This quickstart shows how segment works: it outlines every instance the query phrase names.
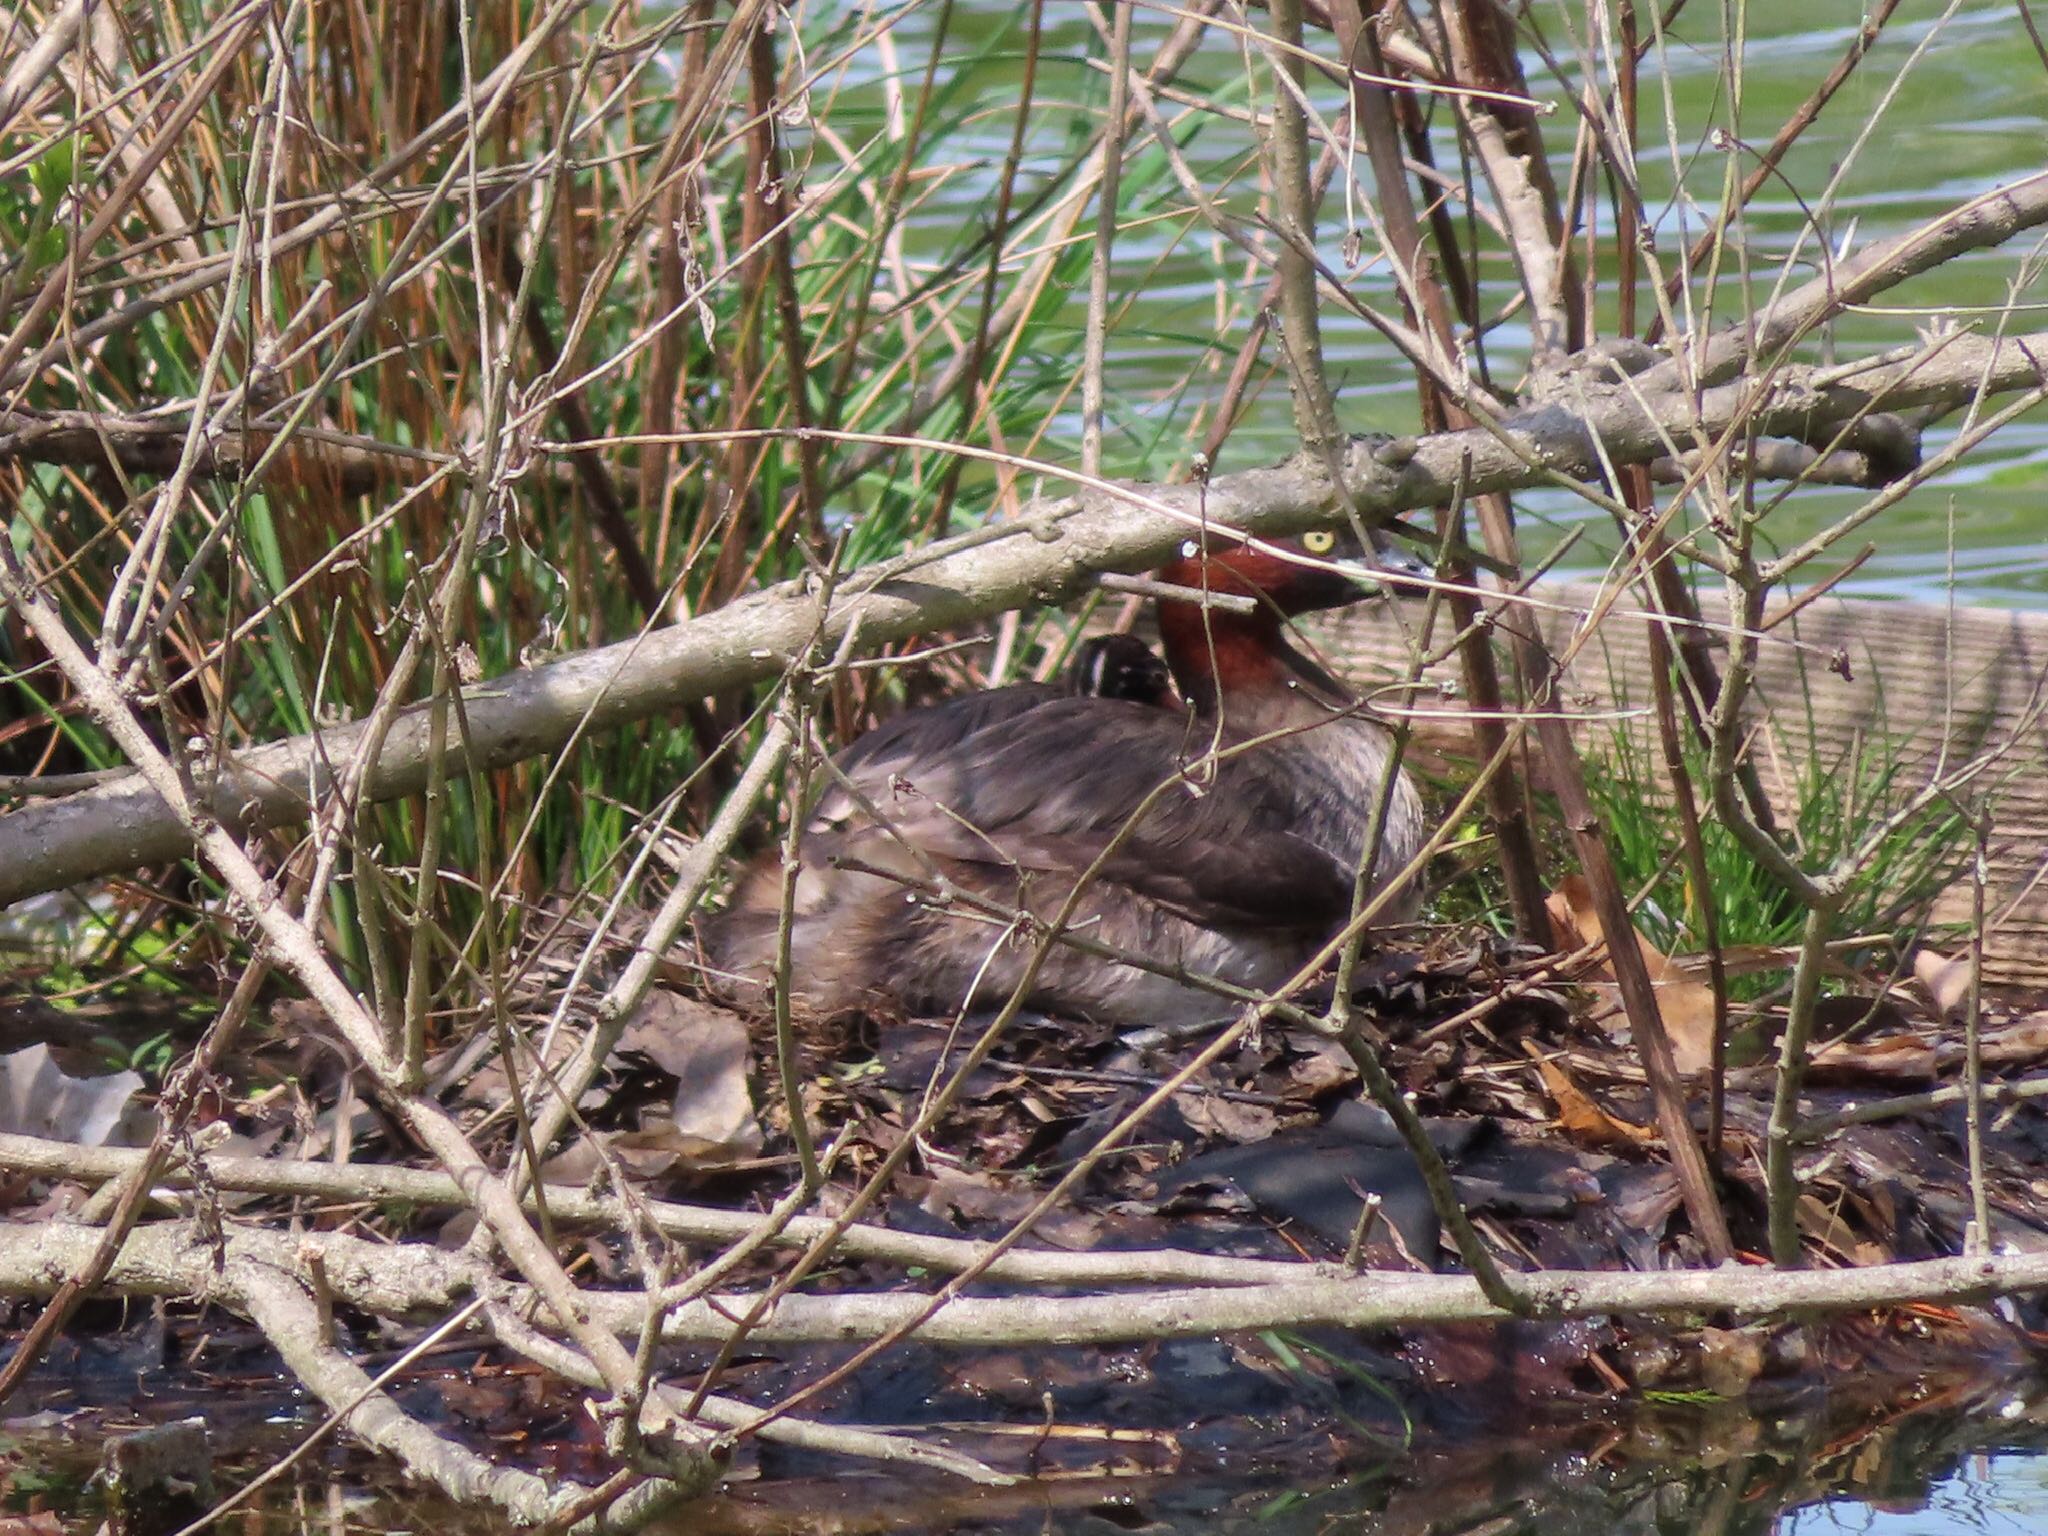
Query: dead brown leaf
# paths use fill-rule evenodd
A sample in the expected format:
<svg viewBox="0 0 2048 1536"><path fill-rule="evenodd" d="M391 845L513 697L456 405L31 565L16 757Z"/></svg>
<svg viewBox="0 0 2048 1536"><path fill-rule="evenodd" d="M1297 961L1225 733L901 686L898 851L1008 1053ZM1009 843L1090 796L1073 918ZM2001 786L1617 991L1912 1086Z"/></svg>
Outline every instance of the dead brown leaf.
<svg viewBox="0 0 2048 1536"><path fill-rule="evenodd" d="M674 991L652 988L626 1024L616 1048L619 1053L642 1056L668 1074L681 1079L700 1066L700 1054L706 1039L747 1041L746 1025L737 1015Z"/></svg>
<svg viewBox="0 0 2048 1536"><path fill-rule="evenodd" d="M1701 1073L1711 1066L1715 1011L1711 987L1687 974L1687 967L1665 955L1638 932L1635 937L1656 993L1658 1008L1680 1073ZM1545 901L1559 949L1572 951L1600 941L1603 936L1588 883L1581 873L1568 876ZM1602 959L1594 971L1606 981L1586 983L1618 1010L1620 1001L1611 964Z"/></svg>
<svg viewBox="0 0 2048 1536"><path fill-rule="evenodd" d="M1334 1041L1316 1040L1287 1065L1290 1088L1306 1098L1319 1098L1356 1081L1357 1069L1349 1054Z"/></svg>
<svg viewBox="0 0 2048 1536"><path fill-rule="evenodd" d="M131 1071L84 1078L70 1075L57 1065L46 1042L0 1057L0 1130L92 1147L108 1145L121 1125L131 1097L144 1085L141 1076Z"/></svg>
<svg viewBox="0 0 2048 1536"><path fill-rule="evenodd" d="M511 1102L513 1078L501 1058L493 1054L490 1060L470 1073L463 1082L462 1095L467 1102L493 1110L504 1109ZM551 1072L564 1066L579 1044L571 1030L561 1030L548 1042L546 1064ZM538 1070L534 1060L540 1040L536 1038L528 1041L528 1048L516 1056L520 1083L529 1087ZM582 1099L579 1108L586 1110L594 1109L604 1101L601 1091L594 1086ZM437 1071L445 1061L429 1064Z"/></svg>
<svg viewBox="0 0 2048 1536"><path fill-rule="evenodd" d="M2048 1055L2048 1012L2036 1012L2017 1019L1993 1031L1986 1031L1982 1045L1984 1062L2003 1067L2030 1065Z"/></svg>
<svg viewBox="0 0 2048 1536"><path fill-rule="evenodd" d="M747 1076L751 1050L746 1025L736 1016L660 989L650 993L627 1026L620 1049L648 1059L678 1080L671 1110L645 1109L634 1130L608 1135L605 1144L630 1177L650 1181L695 1169L728 1165L758 1155L765 1139L755 1114ZM565 1149L545 1166L548 1178L579 1182L603 1165L587 1138Z"/></svg>
<svg viewBox="0 0 2048 1536"><path fill-rule="evenodd" d="M651 1150L658 1145L687 1161L729 1161L758 1154L764 1139L755 1116L747 1079L751 1043L745 1022L735 1015L662 989L650 992L627 1026L620 1047L647 1057L678 1081L671 1114L662 1121L642 1120L638 1145Z"/></svg>
<svg viewBox="0 0 2048 1536"><path fill-rule="evenodd" d="M1844 1218L1840 1202L1834 1199L1824 1200L1810 1193L1800 1195L1795 1206L1798 1225L1803 1235L1841 1263L1859 1265L1882 1262L1886 1255L1882 1248L1866 1239Z"/></svg>
<svg viewBox="0 0 2048 1536"><path fill-rule="evenodd" d="M1041 1193L1025 1181L999 1177L969 1169L948 1169L936 1174L921 1205L928 1213L947 1221L988 1222L1016 1222L1036 1209Z"/></svg>
<svg viewBox="0 0 2048 1536"><path fill-rule="evenodd" d="M1559 1063L1547 1058L1533 1043L1524 1042L1524 1047L1536 1063L1546 1089L1557 1109L1559 1124L1569 1138L1581 1144L1594 1147L1645 1146L1657 1140L1657 1133L1651 1128L1626 1122L1608 1113L1580 1088Z"/></svg>
<svg viewBox="0 0 2048 1536"><path fill-rule="evenodd" d="M1966 1010L1970 983L1970 966L1968 960L1946 957L1935 951L1923 949L1915 954L1913 965L1915 978L1928 994L1939 1012L1950 1019L1960 1019Z"/></svg>
<svg viewBox="0 0 2048 1536"><path fill-rule="evenodd" d="M1203 1136L1232 1143L1245 1144L1263 1141L1273 1136L1279 1128L1279 1116L1267 1106L1236 1101L1214 1094L1187 1092L1175 1095L1174 1105L1191 1128Z"/></svg>
<svg viewBox="0 0 2048 1536"><path fill-rule="evenodd" d="M1761 1340L1750 1330L1726 1330L1709 1327L1702 1329L1699 1336L1702 1384L1722 1398L1739 1399L1746 1396L1753 1383L1764 1373L1765 1355Z"/></svg>
<svg viewBox="0 0 2048 1536"><path fill-rule="evenodd" d="M1937 1069L1936 1053L1923 1038L1908 1032L1856 1041L1832 1041L1815 1048L1809 1065L1811 1080L1817 1083L1870 1080L1892 1083L1919 1083L1933 1079Z"/></svg>

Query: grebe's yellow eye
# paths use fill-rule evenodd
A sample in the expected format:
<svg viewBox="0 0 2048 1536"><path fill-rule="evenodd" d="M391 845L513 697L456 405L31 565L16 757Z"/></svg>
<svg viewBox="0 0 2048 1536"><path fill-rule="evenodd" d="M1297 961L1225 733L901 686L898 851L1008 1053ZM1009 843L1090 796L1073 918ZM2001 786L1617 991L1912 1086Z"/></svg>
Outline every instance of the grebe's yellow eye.
<svg viewBox="0 0 2048 1536"><path fill-rule="evenodd" d="M1319 530L1303 534L1302 541L1303 547L1310 555L1325 556L1331 553L1336 545L1336 537L1332 532Z"/></svg>

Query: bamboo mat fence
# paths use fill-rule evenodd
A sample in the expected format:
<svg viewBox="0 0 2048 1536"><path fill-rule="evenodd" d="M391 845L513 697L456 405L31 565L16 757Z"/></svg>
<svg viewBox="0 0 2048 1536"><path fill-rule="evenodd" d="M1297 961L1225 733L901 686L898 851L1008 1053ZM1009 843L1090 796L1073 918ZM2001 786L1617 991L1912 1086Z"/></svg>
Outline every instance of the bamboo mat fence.
<svg viewBox="0 0 2048 1536"><path fill-rule="evenodd" d="M1899 788L1922 786L1936 773L1988 752L1998 758L1964 793L1966 804L1991 816L1986 974L2001 983L2048 984L2048 682L2048 614L1822 596L1803 605L1785 602L1767 612L1750 727L1756 734L1761 777L1783 824L1791 824L1803 767L1851 777L1886 751L1897 753ZM1584 748L1598 752L1620 730L1662 770L1651 703L1649 618L1632 591L1594 627L1563 672L1561 698L1575 715L1624 712L1620 718L1586 719L1574 727ZM1365 689L1405 676L1406 630L1420 621L1420 603L1371 603L1316 626L1309 634L1333 669ZM1602 592L1592 584L1548 583L1534 589L1541 605L1526 609L1555 657L1564 654ZM1450 757L1471 758L1469 727L1455 723L1456 705L1424 696L1417 707L1447 714L1418 729L1418 740ZM1947 890L1934 911L1937 923L1968 923L1973 895L1967 879ZM1728 606L1714 593L1701 601L1708 624L1725 624ZM1456 682L1455 660L1431 668L1431 681ZM1726 660L1726 642L1715 636L1717 671Z"/></svg>

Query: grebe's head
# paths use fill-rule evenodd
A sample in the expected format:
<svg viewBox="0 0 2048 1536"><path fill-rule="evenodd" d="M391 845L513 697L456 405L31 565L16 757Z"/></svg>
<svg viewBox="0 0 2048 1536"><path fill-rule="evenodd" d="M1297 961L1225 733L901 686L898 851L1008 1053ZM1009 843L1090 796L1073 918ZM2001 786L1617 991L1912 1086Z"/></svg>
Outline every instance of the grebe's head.
<svg viewBox="0 0 2048 1536"><path fill-rule="evenodd" d="M1159 573L1162 580L1186 588L1252 598L1274 616L1289 616L1347 606L1373 594L1381 568L1373 551L1348 531L1315 530L1298 536L1248 542L1235 534L1213 529L1204 538L1184 541L1179 557Z"/></svg>

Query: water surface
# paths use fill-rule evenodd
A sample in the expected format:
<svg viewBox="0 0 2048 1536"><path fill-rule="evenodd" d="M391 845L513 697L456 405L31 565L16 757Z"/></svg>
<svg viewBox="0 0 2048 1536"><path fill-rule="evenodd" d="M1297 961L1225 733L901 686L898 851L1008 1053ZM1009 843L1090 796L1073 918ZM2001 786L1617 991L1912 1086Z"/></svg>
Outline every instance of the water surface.
<svg viewBox="0 0 2048 1536"><path fill-rule="evenodd" d="M1902 4L1877 46L1753 202L1739 229L1748 270L1693 296L1708 318L1729 319L1746 282L1765 292L1786 262L1796 282L1818 273L1827 252L1910 230L1968 197L2040 168L2048 130L2048 75L2008 3ZM1186 455L1188 424L1217 397L1263 281L1192 212L1154 145L1139 150L1128 179L1114 290L1128 300L1114 321L1108 388L1118 415L1109 451L1121 471L1157 474ZM1834 66L1863 16L1859 5L1690 6L1646 63L1639 173L1665 259L1695 238L1719 202L1729 154L1712 135L1761 147ZM1964 603L2040 606L2048 600L2048 412L2034 412L1884 515L1868 531L1877 552L1846 581L1846 592L1938 600L1951 588ZM956 3L946 57L964 117L939 158L960 168L912 222L911 255L934 262L988 225L996 172L1008 151L1023 77L1024 9L998 0ZM2010 327L2037 330L2048 299L2038 238L2026 234L1998 249L1970 254L1844 318L1814 346L1815 357L1850 357L1911 342L1939 307L1963 305L1962 324L1992 328L1999 305L2017 303ZM1103 109L1102 45L1075 3L1047 4L1045 40L1019 186L1027 194L1067 162ZM1325 317L1325 346L1347 428L1404 433L1418 426L1411 371L1378 330L1331 305ZM1228 209L1247 216L1259 206L1252 130L1227 114L1175 107L1189 162ZM1559 73L1533 51L1525 58L1535 95L1559 108L1548 120L1548 145L1562 180L1571 144L1569 93L1578 87L1572 34L1585 6L1534 7ZM1612 541L1605 516L1564 495L1529 493L1517 499L1535 554L1575 526L1586 534L1565 569L1597 572ZM1223 469L1272 461L1295 445L1284 381L1270 377L1222 456ZM1243 57L1226 34L1212 34L1181 82L1233 112L1270 105L1261 70L1248 97ZM891 60L869 48L818 102L851 143L882 124L880 79ZM1858 506L1862 491L1805 488L1772 513L1766 531L1781 545L1804 537ZM912 7L894 27L894 68L912 93L921 78L937 7ZM1527 337L1511 318L1484 341L1498 378L1519 376ZM1072 463L1079 446L1078 394L1035 452ZM1345 200L1333 190L1322 227L1323 260L1344 271ZM1149 60L1174 18L1162 7L1138 10L1133 57ZM1348 277L1360 300L1396 313L1392 283L1368 262ZM1490 309L1510 300L1512 276L1496 251L1481 261ZM1744 25L1739 110L1729 109L1732 45L1722 32L1724 12ZM1085 312L1085 272L1056 297L1060 324L1079 327ZM1342 102L1327 81L1313 93L1318 110L1333 118ZM1952 425L1927 434L1930 455L1950 441ZM1455 167L1456 149L1438 133L1439 163ZM1613 321L1612 283L1603 298L1603 320Z"/></svg>

